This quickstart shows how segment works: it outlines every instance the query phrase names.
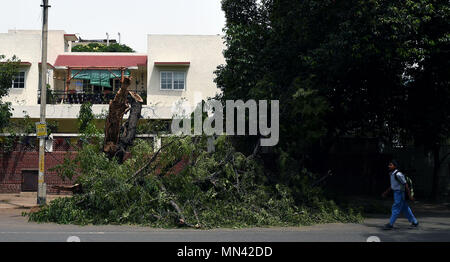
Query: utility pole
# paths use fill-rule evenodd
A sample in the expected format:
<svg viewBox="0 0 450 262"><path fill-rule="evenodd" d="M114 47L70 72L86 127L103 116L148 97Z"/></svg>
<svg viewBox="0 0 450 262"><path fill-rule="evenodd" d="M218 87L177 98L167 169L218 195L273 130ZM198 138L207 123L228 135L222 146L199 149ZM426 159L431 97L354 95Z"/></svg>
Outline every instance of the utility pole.
<svg viewBox="0 0 450 262"><path fill-rule="evenodd" d="M41 72L41 88L40 93L41 97L40 102L41 102L40 109L40 123L37 123L37 136L39 139L39 167L38 184L37 205L46 205L46 186L44 178L45 176L45 146L47 133L46 116L46 107L47 85L47 51L48 29L48 8L50 7L48 4L48 0L43 0L43 5L40 6L43 7L43 17L42 40L42 49Z"/></svg>

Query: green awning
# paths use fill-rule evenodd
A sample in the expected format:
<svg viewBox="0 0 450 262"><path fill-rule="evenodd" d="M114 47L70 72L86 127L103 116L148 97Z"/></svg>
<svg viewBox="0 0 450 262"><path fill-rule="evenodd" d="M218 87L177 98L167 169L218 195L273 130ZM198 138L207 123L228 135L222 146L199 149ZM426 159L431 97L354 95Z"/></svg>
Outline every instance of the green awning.
<svg viewBox="0 0 450 262"><path fill-rule="evenodd" d="M72 79L86 80L90 80L90 84L100 86L107 87L111 87L110 80L111 79L120 78L121 76L121 71L119 70L71 70L71 75ZM131 73L127 70L124 71L124 76L129 77Z"/></svg>

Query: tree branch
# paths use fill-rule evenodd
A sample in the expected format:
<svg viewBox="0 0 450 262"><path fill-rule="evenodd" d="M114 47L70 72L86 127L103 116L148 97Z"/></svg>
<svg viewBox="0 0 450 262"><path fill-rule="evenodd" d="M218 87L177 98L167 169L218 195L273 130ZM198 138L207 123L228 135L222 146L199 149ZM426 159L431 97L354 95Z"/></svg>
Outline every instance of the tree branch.
<svg viewBox="0 0 450 262"><path fill-rule="evenodd" d="M185 215L184 217L183 211L176 202L172 199L171 198L169 202L171 205L176 211L178 215L178 222L181 226L196 227L186 222ZM163 192L170 197L172 197L171 196L164 185L162 181L160 179L160 187Z"/></svg>
<svg viewBox="0 0 450 262"><path fill-rule="evenodd" d="M156 160L158 156L164 148L165 148L174 143L174 141L171 142L165 145L161 146L161 147L152 157L145 165L133 174L133 176L129 178L130 179L126 182L129 182L134 178L138 176L143 172Z"/></svg>

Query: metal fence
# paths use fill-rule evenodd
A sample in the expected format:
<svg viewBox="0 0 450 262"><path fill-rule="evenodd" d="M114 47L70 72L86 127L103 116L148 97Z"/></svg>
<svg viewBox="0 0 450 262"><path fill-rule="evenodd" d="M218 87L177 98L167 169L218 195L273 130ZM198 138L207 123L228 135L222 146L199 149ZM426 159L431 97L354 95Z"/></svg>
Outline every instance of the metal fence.
<svg viewBox="0 0 450 262"><path fill-rule="evenodd" d="M109 104L110 100L113 100L117 92L99 92L67 91L69 92L61 91L48 91L47 96L47 104L81 104L89 102L92 104ZM129 90L135 92L140 95L143 99L145 105L147 95L145 91ZM41 102L41 94L38 90L38 104L42 103Z"/></svg>

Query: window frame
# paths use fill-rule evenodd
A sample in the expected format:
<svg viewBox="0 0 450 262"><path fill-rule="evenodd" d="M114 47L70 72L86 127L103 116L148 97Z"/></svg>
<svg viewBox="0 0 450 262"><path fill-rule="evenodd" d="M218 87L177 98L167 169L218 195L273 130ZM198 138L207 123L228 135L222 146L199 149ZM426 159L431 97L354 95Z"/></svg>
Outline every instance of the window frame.
<svg viewBox="0 0 450 262"><path fill-rule="evenodd" d="M186 91L186 84L187 74L185 70L163 70L165 71L160 71L160 80L159 78L160 86L160 91ZM171 88L169 89L163 89L162 86L163 82L162 81L162 74L165 73L169 73L172 75L171 80ZM184 78L183 81L183 89L175 89L175 73L183 73Z"/></svg>
<svg viewBox="0 0 450 262"><path fill-rule="evenodd" d="M11 84L11 89L18 90L22 90L26 88L26 76L27 74L25 70L21 70L16 74L21 74L23 73L23 87L15 87L15 80L14 78ZM19 84L22 83L22 82L19 82Z"/></svg>

